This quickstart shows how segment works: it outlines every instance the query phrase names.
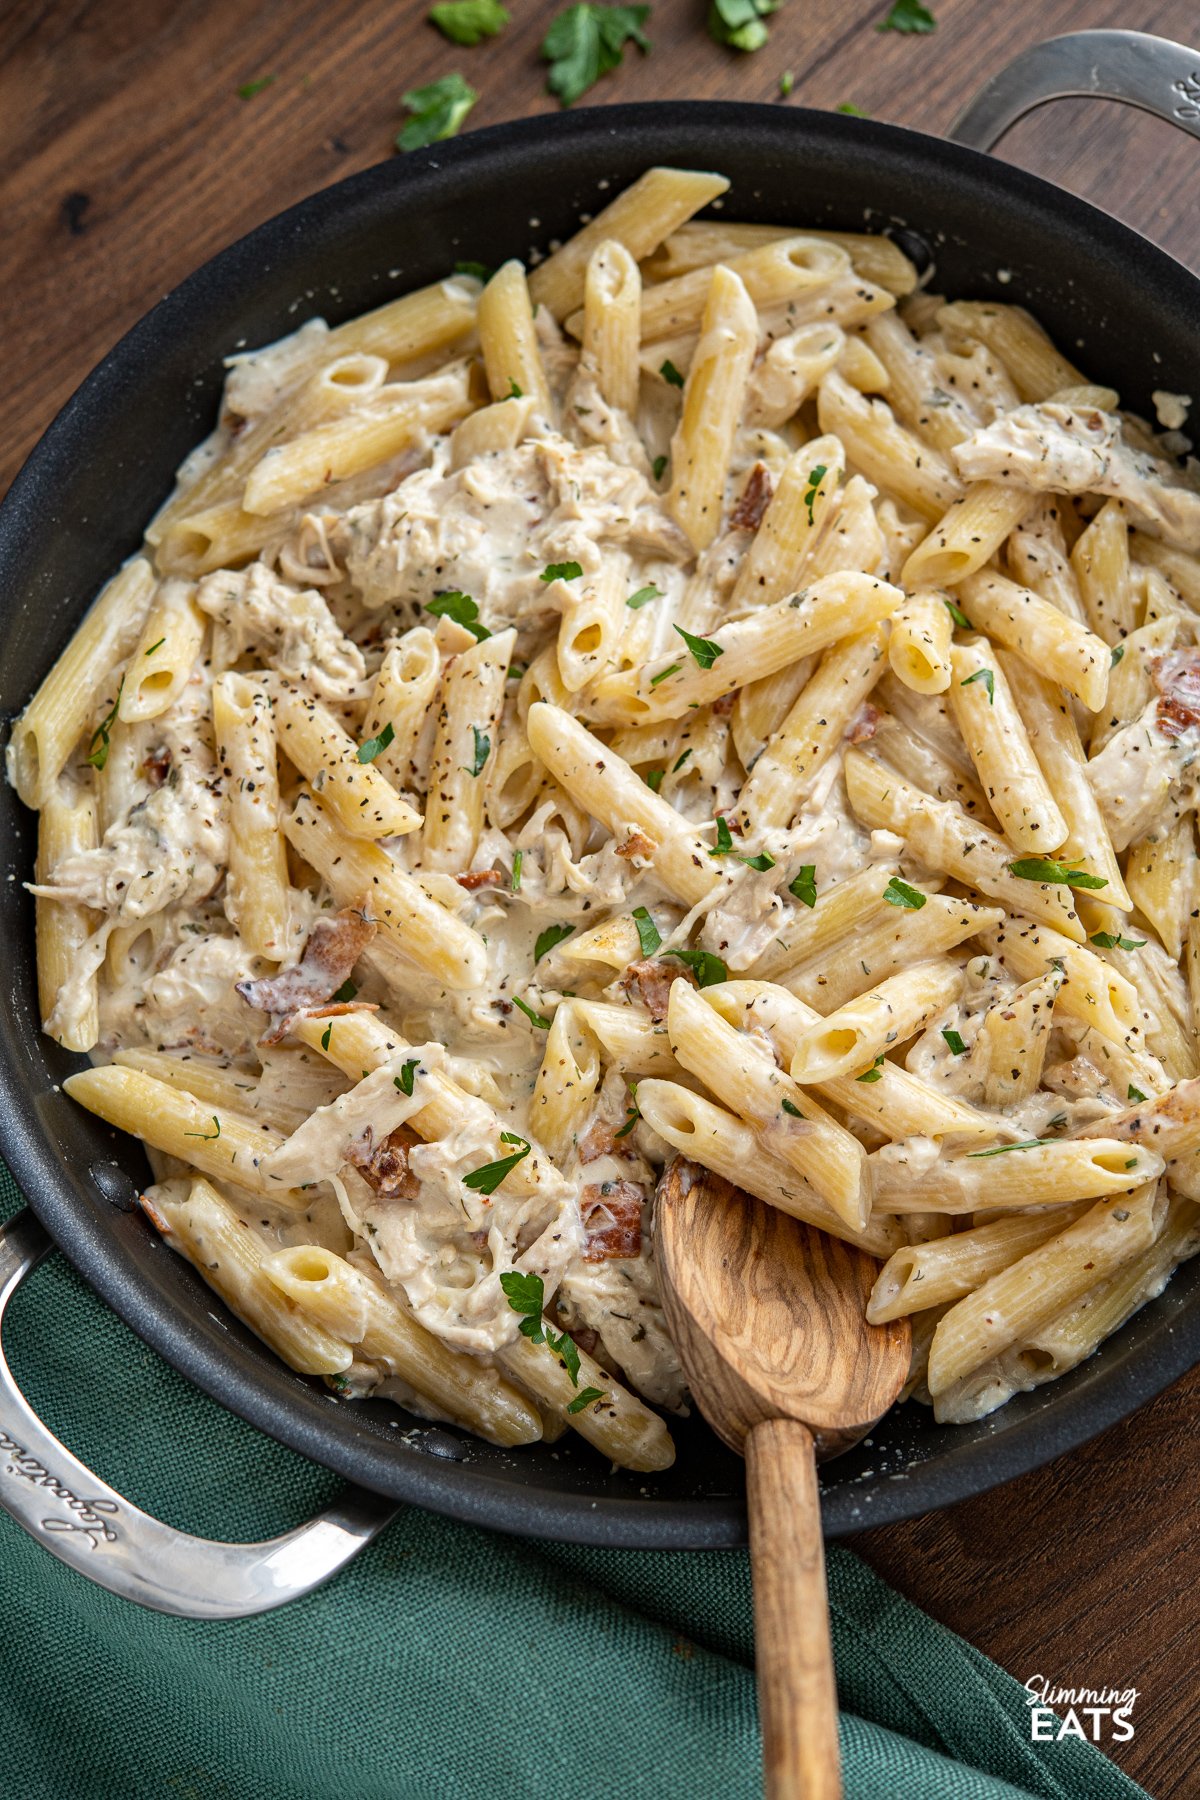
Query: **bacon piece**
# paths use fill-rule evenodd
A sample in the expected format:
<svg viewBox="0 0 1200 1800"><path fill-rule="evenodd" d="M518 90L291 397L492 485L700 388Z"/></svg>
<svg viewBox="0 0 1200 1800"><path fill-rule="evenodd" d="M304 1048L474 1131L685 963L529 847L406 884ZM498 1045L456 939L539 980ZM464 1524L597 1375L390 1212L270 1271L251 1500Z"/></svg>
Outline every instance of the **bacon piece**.
<svg viewBox="0 0 1200 1800"><path fill-rule="evenodd" d="M761 462L756 462L731 514L729 523L732 529L757 530L767 507L773 495L773 485L769 469Z"/></svg>
<svg viewBox="0 0 1200 1800"><path fill-rule="evenodd" d="M617 855L625 859L641 858L648 859L652 857L656 847L652 840L639 830L634 830L616 849Z"/></svg>
<svg viewBox="0 0 1200 1800"><path fill-rule="evenodd" d="M1146 659L1152 680L1161 697L1157 705L1156 722L1166 737L1177 738L1200 725L1200 650L1192 648L1168 652Z"/></svg>
<svg viewBox="0 0 1200 1800"><path fill-rule="evenodd" d="M636 994L648 1008L655 1023L661 1023L666 1017L670 988L673 981L684 978L694 986L698 985L692 972L687 966L672 959L639 959L628 965L621 979L621 984L627 993Z"/></svg>
<svg viewBox="0 0 1200 1800"><path fill-rule="evenodd" d="M728 716L732 712L736 697L736 693L732 691L711 702L710 711L712 715L717 717Z"/></svg>
<svg viewBox="0 0 1200 1800"><path fill-rule="evenodd" d="M360 955L375 935L375 926L361 908L344 908L333 916L323 915L311 927L300 962L290 969L270 977L238 982L235 989L249 1004L271 1015L274 1022L262 1043L279 1042L297 1013L323 1005L344 985Z"/></svg>
<svg viewBox="0 0 1200 1800"><path fill-rule="evenodd" d="M347 1159L360 1173L373 1190L383 1198L413 1200L419 1197L421 1186L409 1166L408 1152L421 1141L409 1125L401 1124L376 1145L370 1125L348 1149Z"/></svg>
<svg viewBox="0 0 1200 1800"><path fill-rule="evenodd" d="M143 770L148 781L153 788L158 789L165 784L172 766L172 752L166 745L157 747L149 753L143 765Z"/></svg>
<svg viewBox="0 0 1200 1800"><path fill-rule="evenodd" d="M581 1216L585 1234L584 1260L591 1263L640 1255L642 1234L641 1223L645 1197L643 1189L636 1183L624 1179L590 1184L583 1189L580 1202Z"/></svg>
<svg viewBox="0 0 1200 1800"><path fill-rule="evenodd" d="M593 1121L578 1141L577 1148L580 1162L584 1164L594 1161L605 1155L623 1153L623 1147L618 1147L614 1126L607 1120L601 1118Z"/></svg>
<svg viewBox="0 0 1200 1800"><path fill-rule="evenodd" d="M847 729L845 736L847 742L854 745L867 741L875 735L881 715L879 710L872 702L868 701L862 705Z"/></svg>
<svg viewBox="0 0 1200 1800"><path fill-rule="evenodd" d="M500 886L504 878L500 872L494 869L459 874L455 879L466 891L475 891L481 888Z"/></svg>

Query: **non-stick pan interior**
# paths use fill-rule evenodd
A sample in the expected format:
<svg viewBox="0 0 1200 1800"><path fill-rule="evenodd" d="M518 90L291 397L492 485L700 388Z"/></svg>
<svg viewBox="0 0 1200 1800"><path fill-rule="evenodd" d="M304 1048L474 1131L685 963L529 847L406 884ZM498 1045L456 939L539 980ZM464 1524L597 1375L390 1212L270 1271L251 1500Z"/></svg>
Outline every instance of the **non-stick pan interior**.
<svg viewBox="0 0 1200 1800"><path fill-rule="evenodd" d="M766 106L678 104L598 109L501 127L389 163L316 196L231 247L164 301L114 350L50 428L0 511L0 710L11 719L45 673L102 580L136 546L180 459L213 424L225 353L273 339L317 313L336 321L446 273L458 259L489 263L542 252L649 166L661 162L720 169L734 184L721 206L727 218L906 233L906 246L932 259L935 290L957 297L996 297L1029 305L1085 373L1120 390L1124 403L1149 414L1152 389L1200 392L1200 282L1107 216L1023 173L929 138L861 120ZM33 980L32 906L22 887L34 857L33 821L6 787L0 793L3 1015L0 1019L0 1146L40 1217L88 1278L146 1339L209 1392L275 1436L374 1489L505 1529L592 1542L682 1546L739 1542L744 1534L740 1465L695 1421L679 1427L679 1462L663 1477L614 1473L573 1440L511 1454L409 1419L380 1403L345 1404L280 1365L127 1207L134 1183L146 1175L141 1152L71 1105L56 1086L76 1062L39 1033ZM824 1470L826 1524L837 1533L927 1510L1017 1474L1088 1437L1167 1384L1200 1355L1200 1301L1194 1264L1088 1364L973 1427L941 1428L916 1404L897 1409L864 1444Z"/></svg>

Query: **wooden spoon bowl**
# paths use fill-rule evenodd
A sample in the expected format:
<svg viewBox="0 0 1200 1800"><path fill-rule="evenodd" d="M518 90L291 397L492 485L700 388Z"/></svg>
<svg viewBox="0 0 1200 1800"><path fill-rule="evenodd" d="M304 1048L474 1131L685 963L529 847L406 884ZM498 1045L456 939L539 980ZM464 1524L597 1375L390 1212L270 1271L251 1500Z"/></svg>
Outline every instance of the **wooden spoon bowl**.
<svg viewBox="0 0 1200 1800"><path fill-rule="evenodd" d="M746 1459L765 1784L769 1800L835 1800L841 1793L837 1736L837 1706L830 1641L816 1460L840 1454L862 1438L897 1399L909 1371L910 1333L906 1319L875 1327L867 1323L864 1309L879 1266L872 1257L754 1198L696 1164L677 1158L664 1173L655 1206L655 1245L668 1321L695 1401L713 1430Z"/></svg>

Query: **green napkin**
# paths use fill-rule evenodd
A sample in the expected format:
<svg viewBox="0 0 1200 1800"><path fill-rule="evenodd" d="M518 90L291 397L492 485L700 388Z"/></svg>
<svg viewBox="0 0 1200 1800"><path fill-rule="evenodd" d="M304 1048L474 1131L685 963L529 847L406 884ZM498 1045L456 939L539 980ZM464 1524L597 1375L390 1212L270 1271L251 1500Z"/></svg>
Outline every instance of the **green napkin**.
<svg viewBox="0 0 1200 1800"><path fill-rule="evenodd" d="M494 1536L409 1509L343 1574L319 1593L263 1618L227 1623L170 1620L116 1599L59 1564L0 1512L0 1794L28 1800L486 1800L509 1796L569 1796L569 1800L746 1800L761 1793L749 1573L744 1552L646 1553L569 1548ZM32 1403L73 1450L134 1501L188 1531L233 1540L270 1536L299 1522L335 1492L336 1478L246 1426L178 1377L98 1300L58 1257L27 1282L11 1309L4 1348ZM829 1566L847 1800L1132 1800L1143 1792L1089 1743L1031 1744L1025 1696L1015 1679L894 1593L849 1552L832 1548ZM16 1189L0 1164L0 1218L16 1210Z"/></svg>

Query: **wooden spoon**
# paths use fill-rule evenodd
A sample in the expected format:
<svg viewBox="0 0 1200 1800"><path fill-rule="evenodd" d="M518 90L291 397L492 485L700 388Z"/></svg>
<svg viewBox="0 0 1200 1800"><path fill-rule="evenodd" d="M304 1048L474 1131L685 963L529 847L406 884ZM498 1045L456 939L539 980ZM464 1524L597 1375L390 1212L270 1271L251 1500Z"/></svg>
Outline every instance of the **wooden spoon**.
<svg viewBox="0 0 1200 1800"><path fill-rule="evenodd" d="M830 1636L816 1462L852 1447L895 1401L909 1373L910 1335L907 1319L878 1327L866 1323L865 1306L878 1269L876 1260L735 1188L696 1164L676 1158L660 1183L655 1210L655 1244L667 1317L696 1403L718 1436L746 1458L760 1709L763 1729L765 1790L769 1800L837 1800L841 1793L836 1694Z"/></svg>

